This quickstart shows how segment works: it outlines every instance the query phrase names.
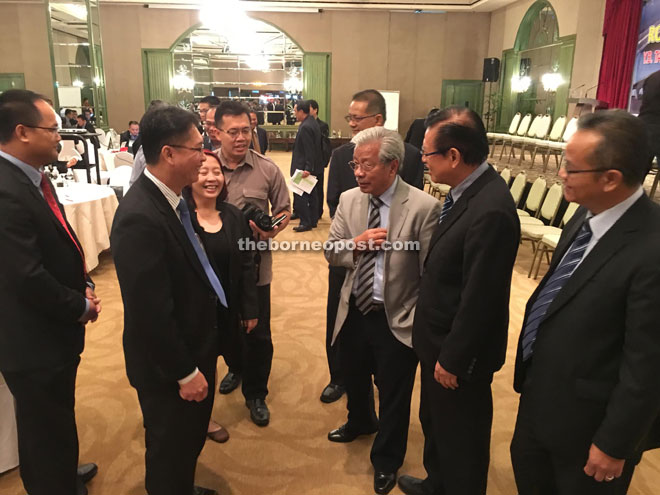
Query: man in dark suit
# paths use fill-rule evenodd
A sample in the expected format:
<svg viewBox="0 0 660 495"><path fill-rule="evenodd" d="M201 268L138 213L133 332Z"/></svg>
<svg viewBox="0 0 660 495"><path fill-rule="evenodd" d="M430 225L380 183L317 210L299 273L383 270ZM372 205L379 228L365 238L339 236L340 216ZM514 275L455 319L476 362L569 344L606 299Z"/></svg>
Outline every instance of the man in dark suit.
<svg viewBox="0 0 660 495"><path fill-rule="evenodd" d="M404 140L407 143L409 143L414 146L421 149L423 142L426 130L426 118L419 118L414 120L412 124L411 124ZM432 108L427 116L428 117L433 113L438 111L438 108Z"/></svg>
<svg viewBox="0 0 660 495"><path fill-rule="evenodd" d="M3 321L0 327L0 369L16 402L20 471L26 491L32 495L69 495L88 492L75 477L79 450L74 408L74 395L77 370L84 344L85 323L96 320L101 307L86 269L82 248L66 217L52 185L40 168L57 160L59 137L55 113L42 97L27 90L10 90L0 95L0 242L0 311ZM47 433L43 434L45 416L47 420Z"/></svg>
<svg viewBox="0 0 660 495"><path fill-rule="evenodd" d="M250 113L250 124L252 131L252 139L250 145L250 149L253 149L259 153L265 154L268 148L268 138L266 130L258 126L258 117L256 111L251 110Z"/></svg>
<svg viewBox="0 0 660 495"><path fill-rule="evenodd" d="M642 101L639 116L646 124L651 154L656 157L660 169L660 69L647 78L644 83Z"/></svg>
<svg viewBox="0 0 660 495"><path fill-rule="evenodd" d="M195 115L177 107L170 106L146 112L140 124L147 167L122 201L116 213L111 234L111 245L124 305L124 349L127 373L131 385L136 388L144 420L146 447L146 489L149 494L209 494L215 491L193 486L197 458L204 444L213 402L216 362L219 351L219 331L217 321L217 303L227 307L226 295L201 245L185 201L180 196L183 187L197 180L199 168L205 159L202 137L197 128L198 121Z"/></svg>
<svg viewBox="0 0 660 495"><path fill-rule="evenodd" d="M332 152L332 148L329 137L329 127L327 123L318 118L319 106L317 101L313 99L310 99L310 115L315 118L319 126L321 133L321 150L322 148L321 159L323 164L323 168L327 168ZM324 177L325 173L321 173L318 177L319 183L316 189L318 197L318 220L323 216L324 192Z"/></svg>
<svg viewBox="0 0 660 495"><path fill-rule="evenodd" d="M303 178L312 176L318 179L323 173L321 133L317 121L310 114L310 101L299 100L294 109L297 121L300 122L293 148L290 173L292 177L296 170L301 170ZM294 194L294 208L300 218L300 225L292 229L297 232L304 232L316 227L318 220L318 194L316 189L321 183L317 183L311 193Z"/></svg>
<svg viewBox="0 0 660 495"><path fill-rule="evenodd" d="M504 364L507 341L508 315L511 276L520 237L520 226L515 206L508 188L486 161L489 151L485 128L479 116L473 111L464 107L449 107L428 118L423 155L433 181L449 184L452 188L445 201L439 222L433 234L421 281L412 337L413 346L421 362L421 386L420 419L425 436L424 461L427 477L423 480L403 475L399 480L400 489L407 494L486 495L492 415L491 383L493 375Z"/></svg>
<svg viewBox="0 0 660 495"><path fill-rule="evenodd" d="M330 382L323 390L320 398L323 403L330 403L336 401L343 395L344 391L339 355L339 344L331 345L335 319L341 286L345 277L344 267L330 265L326 321L326 351L330 375ZM358 186L354 174L349 164L353 159L355 146L352 142L340 146L332 152L328 174L327 199L330 216L334 217L341 193ZM384 125L386 117L386 102L381 93L369 88L353 95L346 118L354 135L365 129ZM407 183L419 189L423 189L423 166L419 149L406 143L403 162L399 167L398 174Z"/></svg>
<svg viewBox="0 0 660 495"><path fill-rule="evenodd" d="M563 230L548 272L528 302L517 352L514 386L521 396L511 451L516 484L521 495L626 494L635 467L649 443L648 435L660 412L660 265L656 259L660 248L660 208L644 195L642 185L648 165L648 148L643 123L623 110L611 110L585 115L579 120L578 129L567 145L565 166L560 170L565 198L582 206Z"/></svg>
<svg viewBox="0 0 660 495"><path fill-rule="evenodd" d="M139 122L131 120L128 125L128 129L120 134L120 146L126 146L131 153L135 156L140 145L134 146L139 137Z"/></svg>

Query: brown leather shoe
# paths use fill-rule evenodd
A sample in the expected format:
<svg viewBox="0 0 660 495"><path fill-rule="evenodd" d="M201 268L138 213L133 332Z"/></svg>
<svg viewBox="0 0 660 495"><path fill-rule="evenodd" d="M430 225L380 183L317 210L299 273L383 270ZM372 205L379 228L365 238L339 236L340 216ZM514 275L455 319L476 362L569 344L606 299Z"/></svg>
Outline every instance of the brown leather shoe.
<svg viewBox="0 0 660 495"><path fill-rule="evenodd" d="M207 437L212 440L218 443L225 443L229 438L229 434L227 430L223 427L219 425L221 429L211 432L207 432Z"/></svg>

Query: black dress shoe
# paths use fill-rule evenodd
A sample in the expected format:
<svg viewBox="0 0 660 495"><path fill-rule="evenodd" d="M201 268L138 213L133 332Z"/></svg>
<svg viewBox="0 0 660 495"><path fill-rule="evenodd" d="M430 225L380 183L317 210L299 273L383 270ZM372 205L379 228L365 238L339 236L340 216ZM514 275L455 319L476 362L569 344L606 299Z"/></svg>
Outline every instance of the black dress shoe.
<svg viewBox="0 0 660 495"><path fill-rule="evenodd" d="M98 466L94 463L88 463L86 464L82 464L78 466L77 471L77 475L81 482L85 484L91 480L98 472Z"/></svg>
<svg viewBox="0 0 660 495"><path fill-rule="evenodd" d="M218 495L217 491L199 486L194 486L193 489L193 495Z"/></svg>
<svg viewBox="0 0 660 495"><path fill-rule="evenodd" d="M376 427L370 430L354 432L347 427L347 423L328 433L328 440L339 443L346 443L351 442L361 435L368 435L376 432L379 429Z"/></svg>
<svg viewBox="0 0 660 495"><path fill-rule="evenodd" d="M293 231L298 232L302 232L311 231L313 226L303 225L302 224L298 226L293 228Z"/></svg>
<svg viewBox="0 0 660 495"><path fill-rule="evenodd" d="M250 410L250 416L252 420L256 425L261 426L266 426L269 424L270 414L269 410L266 404L264 399L246 399L246 405Z"/></svg>
<svg viewBox="0 0 660 495"><path fill-rule="evenodd" d="M426 488L426 485L424 484L424 480L407 475L402 475L398 480L398 485L401 490L407 495L432 495L432 492Z"/></svg>
<svg viewBox="0 0 660 495"><path fill-rule="evenodd" d="M374 490L377 494L384 495L388 494L392 490L396 484L396 473L390 473L386 472L376 471L374 474Z"/></svg>
<svg viewBox="0 0 660 495"><path fill-rule="evenodd" d="M222 394L229 394L237 388L241 382L241 377L238 373L228 372L226 376L222 380L219 387L219 392Z"/></svg>
<svg viewBox="0 0 660 495"><path fill-rule="evenodd" d="M345 388L343 386L331 383L324 388L324 389L320 397L321 402L326 403L331 403L336 401L340 399L345 392Z"/></svg>

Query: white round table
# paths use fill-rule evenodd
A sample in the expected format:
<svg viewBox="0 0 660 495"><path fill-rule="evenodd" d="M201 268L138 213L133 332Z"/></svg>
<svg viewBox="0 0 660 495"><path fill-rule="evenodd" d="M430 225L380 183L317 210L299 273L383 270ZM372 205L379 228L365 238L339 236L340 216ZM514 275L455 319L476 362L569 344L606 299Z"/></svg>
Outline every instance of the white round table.
<svg viewBox="0 0 660 495"><path fill-rule="evenodd" d="M64 207L67 219L79 240L83 249L88 272L94 269L98 264L98 254L110 247L110 241L109 237L113 219L118 203L116 196L112 188L95 184L73 183L68 186L56 188L59 200Z"/></svg>

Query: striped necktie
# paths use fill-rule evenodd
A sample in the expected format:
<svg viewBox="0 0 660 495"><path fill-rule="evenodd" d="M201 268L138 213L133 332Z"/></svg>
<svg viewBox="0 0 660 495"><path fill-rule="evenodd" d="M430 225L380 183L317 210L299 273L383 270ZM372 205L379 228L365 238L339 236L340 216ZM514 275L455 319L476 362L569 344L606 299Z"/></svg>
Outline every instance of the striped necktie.
<svg viewBox="0 0 660 495"><path fill-rule="evenodd" d="M181 199L177 209L181 216L181 222L188 237L209 281L221 304L228 309L227 297L221 283L213 269L204 250L195 233L192 224L188 207L184 199Z"/></svg>
<svg viewBox="0 0 660 495"><path fill-rule="evenodd" d="M452 207L454 203L453 197L451 192L450 190L446 197L442 207L440 218L438 222L439 223L441 223L448 214Z"/></svg>
<svg viewBox="0 0 660 495"><path fill-rule="evenodd" d="M534 302L524 325L522 341L523 361L529 359L533 353L533 349L539 327L551 303L571 276L582 259L593 234L586 219L568 251L547 281Z"/></svg>
<svg viewBox="0 0 660 495"><path fill-rule="evenodd" d="M377 251L366 251L362 256L361 263L357 273L358 281L357 289L355 299L357 308L364 314L366 314L373 309L373 290ZM378 197L371 197L371 209L368 221L368 229L372 229L380 227L380 208L383 203Z"/></svg>

